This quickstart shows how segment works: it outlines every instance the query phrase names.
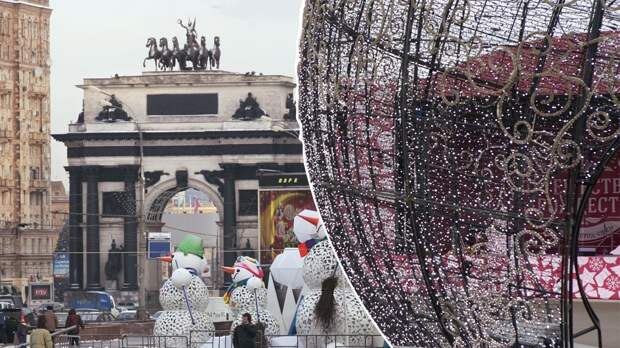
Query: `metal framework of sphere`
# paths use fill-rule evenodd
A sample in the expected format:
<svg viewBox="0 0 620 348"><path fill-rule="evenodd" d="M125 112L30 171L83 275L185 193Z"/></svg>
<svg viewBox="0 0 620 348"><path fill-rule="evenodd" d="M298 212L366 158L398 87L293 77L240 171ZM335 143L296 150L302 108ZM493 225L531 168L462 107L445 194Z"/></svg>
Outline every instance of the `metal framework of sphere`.
<svg viewBox="0 0 620 348"><path fill-rule="evenodd" d="M572 346L575 337L592 330L601 337L599 321L588 301L576 268L579 227L586 202L599 175L616 152L619 130L620 2L596 0L482 1L444 0L307 0L304 8L298 72L300 115L308 170L317 203L328 228L332 242L355 289L379 327L394 345L433 347L504 347L514 345ZM572 295L583 300L593 327L577 328L573 323ZM540 275L531 265L542 258L561 265L561 275Z"/></svg>

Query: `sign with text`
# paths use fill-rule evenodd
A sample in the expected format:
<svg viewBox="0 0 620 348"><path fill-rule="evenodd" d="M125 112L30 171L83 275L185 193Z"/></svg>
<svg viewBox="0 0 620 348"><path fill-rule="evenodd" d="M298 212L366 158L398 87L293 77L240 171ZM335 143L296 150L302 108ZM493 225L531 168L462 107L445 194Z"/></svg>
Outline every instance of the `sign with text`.
<svg viewBox="0 0 620 348"><path fill-rule="evenodd" d="M157 259L158 257L162 257L167 256L171 254L171 244L170 239L164 240L166 239L148 239L148 259Z"/></svg>
<svg viewBox="0 0 620 348"><path fill-rule="evenodd" d="M579 240L579 248L595 248L597 254L608 254L620 244L620 152L609 163L597 181L590 195L587 199L581 224ZM551 196L558 201L558 212L564 212L567 180L562 177L551 180ZM548 207L543 197L540 202L539 207ZM585 186L581 186L581 198L585 192Z"/></svg>
<svg viewBox="0 0 620 348"><path fill-rule="evenodd" d="M29 299L32 301L53 301L53 285L50 283L31 283L29 286L29 290L30 294Z"/></svg>
<svg viewBox="0 0 620 348"><path fill-rule="evenodd" d="M70 264L69 257L69 253L60 252L56 252L58 253L54 253L53 266L53 274L55 278L58 277L62 278L65 277L69 277Z"/></svg>
<svg viewBox="0 0 620 348"><path fill-rule="evenodd" d="M308 179L305 173L292 173L288 174L282 173L275 173L271 174L263 174L259 176L259 187L301 187L305 188L309 186Z"/></svg>

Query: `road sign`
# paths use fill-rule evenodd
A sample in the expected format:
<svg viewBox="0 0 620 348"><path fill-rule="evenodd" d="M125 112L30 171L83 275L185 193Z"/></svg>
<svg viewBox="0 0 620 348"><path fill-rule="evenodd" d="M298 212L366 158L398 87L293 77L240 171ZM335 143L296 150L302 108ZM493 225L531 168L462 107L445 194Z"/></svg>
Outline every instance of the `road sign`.
<svg viewBox="0 0 620 348"><path fill-rule="evenodd" d="M170 239L148 239L148 259L155 259L163 256L167 256L171 254L171 246Z"/></svg>

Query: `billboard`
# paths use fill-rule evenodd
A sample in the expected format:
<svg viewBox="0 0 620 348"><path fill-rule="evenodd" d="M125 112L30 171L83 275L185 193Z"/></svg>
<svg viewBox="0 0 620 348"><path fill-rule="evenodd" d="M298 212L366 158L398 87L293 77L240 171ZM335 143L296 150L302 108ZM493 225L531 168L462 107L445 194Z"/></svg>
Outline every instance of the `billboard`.
<svg viewBox="0 0 620 348"><path fill-rule="evenodd" d="M69 271L70 267L69 254L65 252L58 252L54 254L53 265L53 274L55 278L64 278L69 277Z"/></svg>
<svg viewBox="0 0 620 348"><path fill-rule="evenodd" d="M579 247L585 247L596 248L597 254L608 254L616 247L620 244L620 151L608 164L597 181L591 195L587 200L580 230L579 243Z"/></svg>
<svg viewBox="0 0 620 348"><path fill-rule="evenodd" d="M148 249L148 259L157 259L158 257L162 257L167 256L171 254L171 233L149 233L147 249Z"/></svg>
<svg viewBox="0 0 620 348"><path fill-rule="evenodd" d="M620 244L620 152L618 152L605 168L596 182L591 194L585 203L583 217L581 222L579 240L579 247L594 250L596 254L601 255L608 254ZM561 219L565 210L567 180L565 175L551 180L550 191L552 198L556 200L558 204L556 218ZM543 210L549 215L553 214L545 197L541 197L539 203L539 209ZM585 191L585 186L581 186L581 196Z"/></svg>
<svg viewBox="0 0 620 348"><path fill-rule="evenodd" d="M53 301L53 284L49 283L31 283L29 286L29 297L30 301Z"/></svg>
<svg viewBox="0 0 620 348"><path fill-rule="evenodd" d="M287 247L296 247L298 243L293 232L293 219L299 212L305 209L317 210L316 209L310 189L304 188L284 188L272 187L268 189L259 189L259 218L260 240L260 247L259 258L262 265L271 264L276 255L280 253Z"/></svg>

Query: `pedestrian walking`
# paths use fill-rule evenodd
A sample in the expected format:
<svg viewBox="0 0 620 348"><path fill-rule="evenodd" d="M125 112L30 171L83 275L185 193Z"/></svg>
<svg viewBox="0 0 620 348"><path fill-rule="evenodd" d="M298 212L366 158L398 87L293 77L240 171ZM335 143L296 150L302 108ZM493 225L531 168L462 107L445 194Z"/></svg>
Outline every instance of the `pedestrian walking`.
<svg viewBox="0 0 620 348"><path fill-rule="evenodd" d="M27 304L24 303L22 309L22 313L25 319L26 323L30 326L36 326L37 322L37 318L35 314L32 309L29 308Z"/></svg>
<svg viewBox="0 0 620 348"><path fill-rule="evenodd" d="M75 326L75 328L67 332L70 336L69 341L70 345L78 345L79 347L80 341L79 343L80 337L79 339L80 329L84 329L84 325L80 315L76 313L75 309L69 309L68 316L65 324L65 328L69 328Z"/></svg>
<svg viewBox="0 0 620 348"><path fill-rule="evenodd" d="M256 342L257 330L256 326L252 324L252 316L248 313L244 313L242 316L242 323L236 327L233 333L233 348L256 348Z"/></svg>
<svg viewBox="0 0 620 348"><path fill-rule="evenodd" d="M46 328L50 333L54 333L55 332L57 327L58 327L58 321L57 317L53 311L53 306L49 305L43 315L45 318Z"/></svg>
<svg viewBox="0 0 620 348"><path fill-rule="evenodd" d="M17 342L18 344L22 344L27 343L27 338L29 327L29 326L25 320L21 320L18 326L16 334L17 336Z"/></svg>
<svg viewBox="0 0 620 348"><path fill-rule="evenodd" d="M7 316L4 312L0 311L0 343L7 343L6 332L6 328Z"/></svg>
<svg viewBox="0 0 620 348"><path fill-rule="evenodd" d="M15 335L19 325L19 321L14 317L13 316L9 316L6 320L6 343L7 343L11 344L15 342Z"/></svg>
<svg viewBox="0 0 620 348"><path fill-rule="evenodd" d="M45 315L40 315L37 321L37 329L33 330L30 336L30 348L53 348L53 343L51 333L47 329L47 320Z"/></svg>

